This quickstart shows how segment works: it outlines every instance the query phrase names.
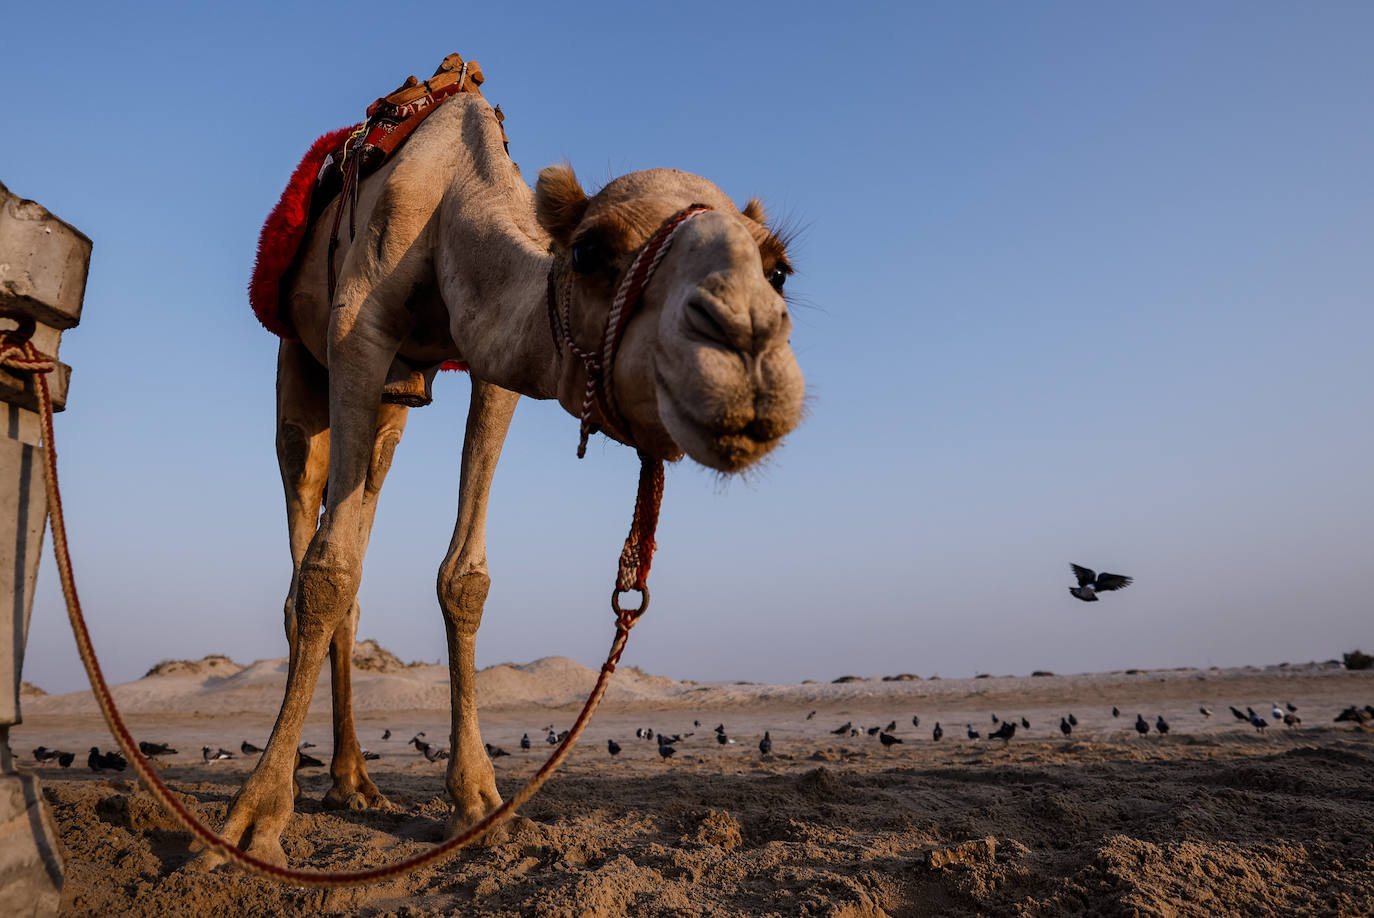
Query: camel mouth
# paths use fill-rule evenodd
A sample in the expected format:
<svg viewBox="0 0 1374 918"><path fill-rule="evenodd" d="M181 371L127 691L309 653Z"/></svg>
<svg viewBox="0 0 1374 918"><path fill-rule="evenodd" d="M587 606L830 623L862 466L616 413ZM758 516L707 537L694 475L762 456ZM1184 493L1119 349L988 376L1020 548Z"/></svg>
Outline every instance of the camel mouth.
<svg viewBox="0 0 1374 918"><path fill-rule="evenodd" d="M740 473L771 452L795 424L773 417L760 415L745 419L728 416L715 419L702 419L682 404L674 388L668 384L660 373L655 373L660 419L665 429L683 452L701 465L726 474Z"/></svg>

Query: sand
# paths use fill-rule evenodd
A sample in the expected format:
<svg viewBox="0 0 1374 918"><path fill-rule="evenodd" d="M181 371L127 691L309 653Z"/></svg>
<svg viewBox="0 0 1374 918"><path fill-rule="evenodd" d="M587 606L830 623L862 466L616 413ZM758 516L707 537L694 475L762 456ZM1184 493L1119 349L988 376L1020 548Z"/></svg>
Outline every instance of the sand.
<svg viewBox="0 0 1374 918"><path fill-rule="evenodd" d="M373 887L326 892L281 886L225 869L208 876L188 871L188 837L130 780L84 769L84 750L112 746L88 693L24 696L24 723L11 734L18 761L41 776L68 855L62 914L75 915L692 915L916 916L921 915L1374 915L1374 729L1331 720L1345 705L1374 703L1374 672L1309 665L1224 670L771 685L676 682L623 667L602 710L564 768L522 812L526 819L500 844L462 853L447 864ZM440 667L407 665L368 647L354 673L360 738L381 756L369 768L398 813L322 811L327 773L301 772L304 795L282 842L294 865L337 868L382 864L439 840L445 813L441 765L429 763L404 742L421 729L434 738L447 733L445 672ZM162 772L204 818L217 825L254 758L203 764L199 748L266 742L284 682L283 660L241 664L212 658L170 666L115 690L137 737L176 745ZM595 673L570 660L553 658L487 668L478 675L484 738L513 754L495 759L499 787L508 795L547 756L543 727L567 727ZM1252 706L1266 716L1275 700L1297 704L1303 725L1260 733L1230 717L1227 705ZM966 739L965 723L987 734L993 713L1032 722L1009 742ZM328 758L327 686L321 686L304 735ZM833 736L838 725L883 726L895 719L902 744L885 749L874 736ZM688 736L668 762L634 732L641 726ZM31 749L39 744L83 752L72 769L33 764ZM1170 721L1170 735L1135 735L1136 712ZM1068 739L1057 724L1070 711L1080 724ZM718 722L735 742L719 746L711 730ZM761 756L756 744L768 729L774 754ZM611 759L606 738L616 738L624 752ZM938 744L930 736L937 719L947 733ZM536 742L529 753L518 749L523 732Z"/></svg>

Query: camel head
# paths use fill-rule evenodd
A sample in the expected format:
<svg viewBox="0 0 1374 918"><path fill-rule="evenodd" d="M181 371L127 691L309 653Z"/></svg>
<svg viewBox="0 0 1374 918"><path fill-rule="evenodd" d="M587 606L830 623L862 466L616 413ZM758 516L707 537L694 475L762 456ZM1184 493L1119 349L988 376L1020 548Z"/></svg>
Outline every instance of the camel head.
<svg viewBox="0 0 1374 918"><path fill-rule="evenodd" d="M781 291L791 270L783 243L766 227L762 206L753 200L741 211L713 183L689 173L661 169L632 173L612 181L593 197L586 195L569 166L552 166L541 171L535 190L538 220L551 237L559 310L565 310L572 339L583 350L595 349L602 340L614 295L635 256L669 219L694 203L711 208L680 225L624 330L610 379L619 419L595 418L610 434L657 458L672 460L686 454L703 465L727 473L741 471L771 451L800 421L805 383L790 346L791 318ZM574 415L581 414L587 375L584 364L565 345L558 395L561 404Z"/></svg>

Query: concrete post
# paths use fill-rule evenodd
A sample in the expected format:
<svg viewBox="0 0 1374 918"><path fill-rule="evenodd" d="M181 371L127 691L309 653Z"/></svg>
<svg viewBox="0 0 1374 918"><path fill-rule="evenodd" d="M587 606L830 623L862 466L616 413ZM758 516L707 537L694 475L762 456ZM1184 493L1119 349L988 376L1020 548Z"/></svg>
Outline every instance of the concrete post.
<svg viewBox="0 0 1374 918"><path fill-rule="evenodd" d="M20 723L19 690L25 645L47 515L47 505L41 461L37 393L32 378L0 369L0 536L0 916L49 916L57 913L63 877L63 865L57 835L35 776L17 771L9 744L9 727ZM18 198L0 182L0 310L18 312L37 321L32 341L41 353L56 358L62 331L79 323L91 248L91 240L35 203ZM65 405L70 368L62 364L48 377L56 410ZM0 327L8 329L17 323L0 317Z"/></svg>

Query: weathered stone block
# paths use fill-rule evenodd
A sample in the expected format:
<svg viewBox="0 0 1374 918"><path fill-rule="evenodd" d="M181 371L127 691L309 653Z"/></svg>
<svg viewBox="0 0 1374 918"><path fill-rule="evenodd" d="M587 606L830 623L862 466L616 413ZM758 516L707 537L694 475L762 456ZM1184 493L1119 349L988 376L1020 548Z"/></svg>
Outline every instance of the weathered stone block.
<svg viewBox="0 0 1374 918"><path fill-rule="evenodd" d="M20 198L0 182L0 307L20 307L40 322L56 329L67 329L79 324L92 245L90 239L35 202Z"/></svg>

